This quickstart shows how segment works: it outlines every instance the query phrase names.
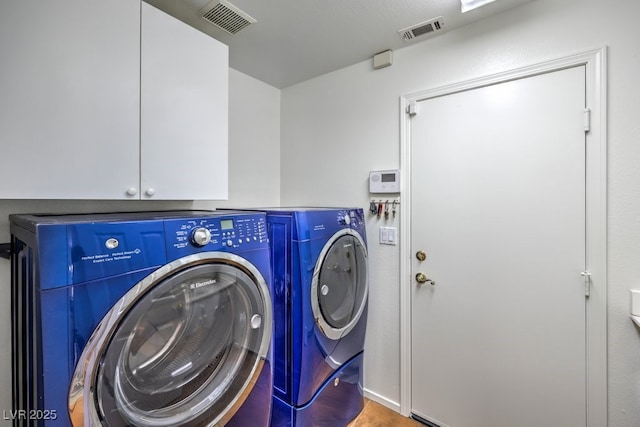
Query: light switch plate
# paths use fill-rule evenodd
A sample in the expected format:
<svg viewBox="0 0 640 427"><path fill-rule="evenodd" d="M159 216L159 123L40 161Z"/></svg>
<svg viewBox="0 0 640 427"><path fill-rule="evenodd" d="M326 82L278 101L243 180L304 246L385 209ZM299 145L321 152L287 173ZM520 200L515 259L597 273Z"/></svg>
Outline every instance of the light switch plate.
<svg viewBox="0 0 640 427"><path fill-rule="evenodd" d="M389 245L397 245L397 227L379 227L379 243Z"/></svg>

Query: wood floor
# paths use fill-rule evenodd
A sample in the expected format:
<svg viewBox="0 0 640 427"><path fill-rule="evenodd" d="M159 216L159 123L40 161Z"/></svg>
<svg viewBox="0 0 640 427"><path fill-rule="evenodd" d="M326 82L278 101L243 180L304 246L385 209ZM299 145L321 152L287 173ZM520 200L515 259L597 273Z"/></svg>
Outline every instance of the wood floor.
<svg viewBox="0 0 640 427"><path fill-rule="evenodd" d="M355 420L350 423L347 427L424 427L422 424L403 416L396 412L366 398L364 409Z"/></svg>

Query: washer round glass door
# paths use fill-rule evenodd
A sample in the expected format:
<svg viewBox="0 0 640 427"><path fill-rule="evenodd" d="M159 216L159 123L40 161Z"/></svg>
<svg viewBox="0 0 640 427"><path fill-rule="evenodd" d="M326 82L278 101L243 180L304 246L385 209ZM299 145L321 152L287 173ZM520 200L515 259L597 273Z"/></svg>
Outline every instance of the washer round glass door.
<svg viewBox="0 0 640 427"><path fill-rule="evenodd" d="M84 391L71 389L70 396L84 394L83 412L97 425L120 426L192 426L224 424L233 416L251 390L262 367L271 336L271 301L264 279L253 266L237 256L224 253L204 253L180 259L157 270L128 292L105 317L86 347L77 369L74 384L83 385Z"/></svg>
<svg viewBox="0 0 640 427"><path fill-rule="evenodd" d="M335 340L339 339L351 331L361 317L365 307L368 294L367 261L367 251L363 240L358 233L350 229L344 229L333 235L325 245L319 256L314 272L311 291L312 309L316 322L324 334L329 338Z"/></svg>

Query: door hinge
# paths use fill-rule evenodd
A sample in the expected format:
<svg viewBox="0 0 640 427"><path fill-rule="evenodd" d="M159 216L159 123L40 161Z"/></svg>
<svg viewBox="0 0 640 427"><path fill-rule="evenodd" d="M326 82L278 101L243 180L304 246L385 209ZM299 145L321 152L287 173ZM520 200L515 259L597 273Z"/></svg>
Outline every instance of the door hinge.
<svg viewBox="0 0 640 427"><path fill-rule="evenodd" d="M418 112L418 107L416 102L412 100L406 108L406 113L411 117L415 116Z"/></svg>
<svg viewBox="0 0 640 427"><path fill-rule="evenodd" d="M589 108L585 108L584 113L584 130L585 132L589 132L591 129L591 111Z"/></svg>
<svg viewBox="0 0 640 427"><path fill-rule="evenodd" d="M589 297L590 296L591 288L591 273L588 271L583 271L580 273L582 277L583 275L584 280L585 290L585 296Z"/></svg>

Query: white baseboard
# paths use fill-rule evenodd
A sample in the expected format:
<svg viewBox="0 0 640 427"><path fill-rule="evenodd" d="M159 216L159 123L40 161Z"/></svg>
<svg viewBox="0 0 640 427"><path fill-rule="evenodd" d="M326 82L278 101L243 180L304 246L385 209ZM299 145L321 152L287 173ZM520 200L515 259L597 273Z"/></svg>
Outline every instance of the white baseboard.
<svg viewBox="0 0 640 427"><path fill-rule="evenodd" d="M372 391L365 388L364 391L364 396L369 399L376 402L396 412L400 413L400 404L389 399Z"/></svg>

